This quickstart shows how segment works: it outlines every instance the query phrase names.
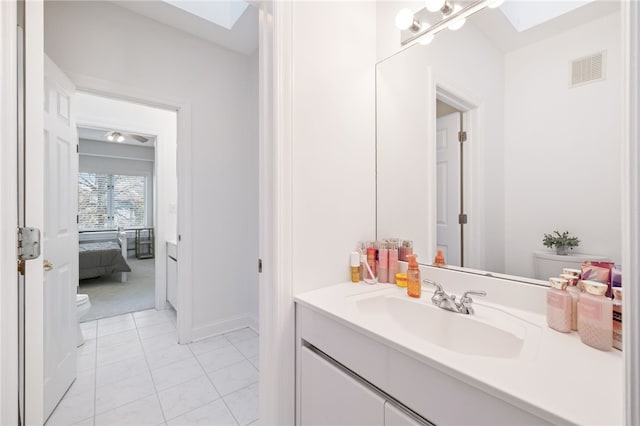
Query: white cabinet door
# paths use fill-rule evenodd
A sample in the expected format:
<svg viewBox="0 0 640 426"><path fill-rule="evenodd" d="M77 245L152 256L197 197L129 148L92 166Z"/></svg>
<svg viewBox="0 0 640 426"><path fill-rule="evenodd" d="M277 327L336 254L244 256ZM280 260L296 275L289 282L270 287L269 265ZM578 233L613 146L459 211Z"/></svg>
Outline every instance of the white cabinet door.
<svg viewBox="0 0 640 426"><path fill-rule="evenodd" d="M330 362L304 346L301 350L301 364L300 413L301 424L305 426L320 425L345 426L349 425L384 426L384 399Z"/></svg>
<svg viewBox="0 0 640 426"><path fill-rule="evenodd" d="M387 400L385 404L384 417L384 422L385 426L427 426L431 424L420 420L416 417L409 414L404 410L397 407L392 403Z"/></svg>

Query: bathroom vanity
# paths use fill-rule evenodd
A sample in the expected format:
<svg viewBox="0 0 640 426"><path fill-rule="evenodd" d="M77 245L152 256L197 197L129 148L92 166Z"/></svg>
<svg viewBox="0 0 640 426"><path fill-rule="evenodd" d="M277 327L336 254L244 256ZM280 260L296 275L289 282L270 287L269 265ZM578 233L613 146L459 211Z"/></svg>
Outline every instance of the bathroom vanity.
<svg viewBox="0 0 640 426"><path fill-rule="evenodd" d="M167 300L173 308L177 310L177 289L178 285L177 278L177 244L173 241L167 241L166 251L167 253Z"/></svg>
<svg viewBox="0 0 640 426"><path fill-rule="evenodd" d="M578 334L559 333L547 327L544 314L544 288L486 277L469 278L469 274L460 274L459 280L439 278L442 272L434 269L428 278L439 280L447 291L459 295L467 289L487 290L487 298L474 300L475 315L465 315L440 309L431 303L431 289L424 286L422 299L412 299L406 296L406 290L390 284L343 283L296 296L297 423L305 425L322 424L412 425L429 424L482 425L587 424L623 424L623 359L620 351L602 352L581 344ZM504 303L504 298L519 292L513 303ZM490 295L502 294L501 299Z"/></svg>

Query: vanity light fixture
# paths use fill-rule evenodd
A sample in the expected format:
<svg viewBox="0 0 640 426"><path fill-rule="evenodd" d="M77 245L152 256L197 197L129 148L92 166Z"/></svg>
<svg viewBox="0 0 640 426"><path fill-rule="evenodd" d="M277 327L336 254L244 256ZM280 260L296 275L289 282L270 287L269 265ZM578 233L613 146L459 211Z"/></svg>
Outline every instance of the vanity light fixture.
<svg viewBox="0 0 640 426"><path fill-rule="evenodd" d="M396 16L396 25L401 31L401 44L404 45L417 41L421 44L427 44L431 42L436 34L446 28L454 31L460 29L466 23L466 18L487 7L495 8L500 6L505 0L476 0L464 6L457 4L453 4L452 0L425 0L426 7L415 13L408 9L402 9ZM442 14L442 19L430 26L427 22L431 18L432 20L432 12L439 12Z"/></svg>

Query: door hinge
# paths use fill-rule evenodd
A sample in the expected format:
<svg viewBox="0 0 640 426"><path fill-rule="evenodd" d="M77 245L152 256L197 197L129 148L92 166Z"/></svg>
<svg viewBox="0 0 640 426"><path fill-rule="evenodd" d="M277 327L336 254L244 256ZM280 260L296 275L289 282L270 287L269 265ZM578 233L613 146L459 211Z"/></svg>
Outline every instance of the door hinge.
<svg viewBox="0 0 640 426"><path fill-rule="evenodd" d="M458 215L458 223L461 224L467 224L467 214L462 213Z"/></svg>
<svg viewBox="0 0 640 426"><path fill-rule="evenodd" d="M262 273L262 259L259 258L258 261L258 272L261 273Z"/></svg>
<svg viewBox="0 0 640 426"><path fill-rule="evenodd" d="M25 275L25 261L35 259L40 256L40 250L41 246L40 241L40 230L36 228L23 227L17 229L17 248L18 270L21 275Z"/></svg>
<svg viewBox="0 0 640 426"><path fill-rule="evenodd" d="M76 223L79 224L79 215L76 215Z"/></svg>
<svg viewBox="0 0 640 426"><path fill-rule="evenodd" d="M76 152L79 153L79 144L77 144L76 147Z"/></svg>
<svg viewBox="0 0 640 426"><path fill-rule="evenodd" d="M465 131L462 131L458 132L458 138L459 142L466 142L467 138L467 132Z"/></svg>

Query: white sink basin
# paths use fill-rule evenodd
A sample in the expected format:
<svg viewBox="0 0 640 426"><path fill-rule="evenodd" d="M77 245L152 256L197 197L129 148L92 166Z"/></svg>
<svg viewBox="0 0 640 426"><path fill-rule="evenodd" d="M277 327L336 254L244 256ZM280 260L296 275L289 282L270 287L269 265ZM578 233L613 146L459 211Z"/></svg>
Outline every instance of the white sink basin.
<svg viewBox="0 0 640 426"><path fill-rule="evenodd" d="M355 302L359 312L377 322L381 321L394 326L413 336L451 351L467 355L502 358L514 358L519 357L524 344L528 323L501 310L486 306L474 305L475 314L467 315L444 310L432 304L429 296L418 299L412 299L404 295L379 293L359 296Z"/></svg>

